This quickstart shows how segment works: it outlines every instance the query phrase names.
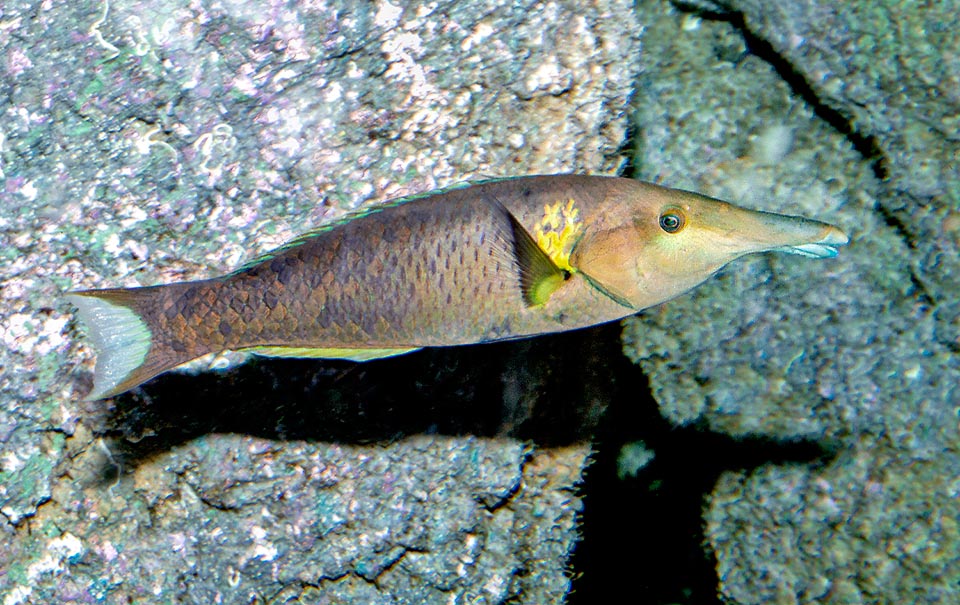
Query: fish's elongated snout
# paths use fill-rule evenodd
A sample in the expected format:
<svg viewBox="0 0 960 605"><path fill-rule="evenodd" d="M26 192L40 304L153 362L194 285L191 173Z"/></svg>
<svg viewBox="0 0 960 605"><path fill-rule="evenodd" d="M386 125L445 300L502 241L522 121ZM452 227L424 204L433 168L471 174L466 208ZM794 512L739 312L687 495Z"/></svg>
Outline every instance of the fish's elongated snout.
<svg viewBox="0 0 960 605"><path fill-rule="evenodd" d="M838 253L837 248L848 243L849 239L847 235L837 227L824 223L824 235L820 240L804 244L790 245L774 249L774 251L780 251L815 258L830 258L835 257Z"/></svg>
<svg viewBox="0 0 960 605"><path fill-rule="evenodd" d="M829 258L837 255L837 248L848 243L849 238L841 229L827 223L795 216L737 208L732 212L725 212L724 221L728 230L728 236L744 254L769 251L784 252L815 258Z"/></svg>
<svg viewBox="0 0 960 605"><path fill-rule="evenodd" d="M773 245L765 249L770 251L785 252L815 258L830 258L838 255L837 247L847 244L849 239L843 231L833 225L800 217L767 213L760 213L763 217L763 222L767 224Z"/></svg>

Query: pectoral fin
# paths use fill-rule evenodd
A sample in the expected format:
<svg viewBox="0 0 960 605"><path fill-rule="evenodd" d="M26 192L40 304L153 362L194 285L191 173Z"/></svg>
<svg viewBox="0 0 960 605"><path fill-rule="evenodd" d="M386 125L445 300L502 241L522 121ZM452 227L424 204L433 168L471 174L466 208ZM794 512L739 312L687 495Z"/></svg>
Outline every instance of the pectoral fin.
<svg viewBox="0 0 960 605"><path fill-rule="evenodd" d="M545 251L540 247L531 235L504 205L499 200L493 199L489 202L508 220L511 242L504 242L511 248L512 256L518 268L521 290L525 303L531 307L541 305L547 302L552 294L570 277L570 273L558 267Z"/></svg>
<svg viewBox="0 0 960 605"><path fill-rule="evenodd" d="M330 359L345 359L355 361L366 361L399 355L414 351L419 348L387 348L383 349L365 348L314 348L271 346L269 347L253 347L246 350L259 355L275 357L317 358Z"/></svg>

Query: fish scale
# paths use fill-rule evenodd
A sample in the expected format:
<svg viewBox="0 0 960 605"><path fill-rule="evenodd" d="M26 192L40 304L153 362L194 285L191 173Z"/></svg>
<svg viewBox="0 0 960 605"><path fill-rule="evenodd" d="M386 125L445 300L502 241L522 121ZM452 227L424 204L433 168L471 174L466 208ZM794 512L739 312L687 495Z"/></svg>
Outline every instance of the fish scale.
<svg viewBox="0 0 960 605"><path fill-rule="evenodd" d="M461 303L474 292L469 274L485 275L460 255L446 254L455 249L458 239L473 240L462 228L468 223L473 230L479 222L464 209L446 203L442 211L424 221L422 212L374 214L334 231L322 233L302 244L222 282L208 282L204 288L204 301L210 300L213 292L219 291L220 305L196 304L191 324L219 327L220 318L244 292L259 292L242 315L262 318L262 325L246 321L223 342L214 334L178 335L228 348L245 348L282 343L298 346L313 344L319 339L332 346L408 346L429 336L432 310L452 304L455 298ZM441 231L440 221L461 226L461 233ZM503 291L515 275L500 276L498 290ZM318 288L322 284L322 302L313 294ZM385 324L393 328L385 333L376 326ZM402 279L407 274L419 275L419 280ZM385 237L388 230L401 237ZM322 276L318 281L304 276ZM429 258L428 254L443 255L438 258ZM472 264L479 263L479 254Z"/></svg>
<svg viewBox="0 0 960 605"><path fill-rule="evenodd" d="M557 332L618 319L687 291L735 258L754 252L781 250L811 256L830 257L847 239L837 228L816 221L743 209L700 195L621 178L560 175L495 180L401 200L321 228L226 276L206 280L141 288L82 291L70 295L99 350L91 398L111 397L176 365L208 353L234 349L273 355L333 357L361 360L397 354L421 347L467 344Z"/></svg>

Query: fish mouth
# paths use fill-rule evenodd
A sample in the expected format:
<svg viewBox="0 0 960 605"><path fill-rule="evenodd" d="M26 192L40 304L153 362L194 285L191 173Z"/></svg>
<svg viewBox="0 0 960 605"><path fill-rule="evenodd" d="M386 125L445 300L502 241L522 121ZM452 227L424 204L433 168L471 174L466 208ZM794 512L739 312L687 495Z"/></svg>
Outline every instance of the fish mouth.
<svg viewBox="0 0 960 605"><path fill-rule="evenodd" d="M826 224L825 233L821 239L817 241L778 247L772 249L772 251L794 254L811 258L832 258L838 256L838 247L846 244L850 241L848 237L844 232L837 228Z"/></svg>
<svg viewBox="0 0 960 605"><path fill-rule="evenodd" d="M848 236L836 226L826 223L801 217L739 208L727 204L719 207L703 221L715 227L726 241L727 246L735 250L737 256L762 252L783 252L813 258L830 258L838 256L838 248L850 242Z"/></svg>

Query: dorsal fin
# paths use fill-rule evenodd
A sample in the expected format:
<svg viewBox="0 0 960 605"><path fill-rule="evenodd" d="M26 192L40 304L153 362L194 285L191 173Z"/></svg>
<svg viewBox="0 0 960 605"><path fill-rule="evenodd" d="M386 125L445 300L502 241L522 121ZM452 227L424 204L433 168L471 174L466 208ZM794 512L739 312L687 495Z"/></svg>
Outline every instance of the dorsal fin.
<svg viewBox="0 0 960 605"><path fill-rule="evenodd" d="M536 306L544 304L557 289L570 277L570 273L558 267L545 251L537 243L532 236L500 200L493 198L489 202L508 219L511 231L513 256L518 268L521 290L524 300L528 306Z"/></svg>
<svg viewBox="0 0 960 605"><path fill-rule="evenodd" d="M276 248L261 254L247 261L226 276L228 277L242 273L258 265L306 242L314 237L355 220L378 213L384 210L421 199L434 196L469 187L478 184L508 180L520 177L505 177L476 181L469 181L459 182L440 189L430 190L376 204L366 206L348 211L340 217L300 234Z"/></svg>

